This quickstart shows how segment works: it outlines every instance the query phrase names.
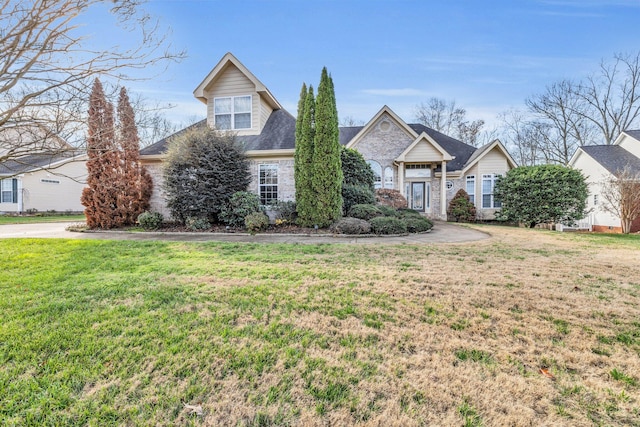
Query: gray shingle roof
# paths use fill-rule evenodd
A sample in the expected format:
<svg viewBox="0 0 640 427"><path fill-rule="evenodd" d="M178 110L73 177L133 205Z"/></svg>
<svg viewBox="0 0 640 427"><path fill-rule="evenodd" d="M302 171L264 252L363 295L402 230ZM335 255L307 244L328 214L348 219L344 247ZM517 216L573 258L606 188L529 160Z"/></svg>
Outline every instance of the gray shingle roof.
<svg viewBox="0 0 640 427"><path fill-rule="evenodd" d="M238 136L237 138L244 146L245 150L268 150L291 149L295 149L295 131L296 121L294 117L285 110L275 110L270 115L260 135L244 136Z"/></svg>
<svg viewBox="0 0 640 427"><path fill-rule="evenodd" d="M625 167L629 167L636 171L640 171L640 159L625 149L617 145L597 145L593 146L582 146L581 149L603 166L606 170L615 175L622 171Z"/></svg>
<svg viewBox="0 0 640 427"><path fill-rule="evenodd" d="M238 136L237 139L242 143L246 150L259 151L264 150L295 149L295 130L296 120L291 114L284 110L276 110L271 113L260 135ZM418 134L425 132L432 138L455 159L447 164L447 170L452 171L460 170L465 166L477 149L474 147L420 124L408 124ZM190 130L205 126L207 120L203 120L188 127L141 150L140 155L157 155L166 152L169 140ZM344 146L350 141L362 130L364 126L339 127L339 143Z"/></svg>
<svg viewBox="0 0 640 427"><path fill-rule="evenodd" d="M640 140L640 130L628 130L624 132L626 133L634 138L638 140Z"/></svg>
<svg viewBox="0 0 640 427"><path fill-rule="evenodd" d="M50 153L34 154L8 160L4 162L0 163L0 176L9 176L49 167L54 164L64 160L70 160L81 153L76 152L69 152L67 153Z"/></svg>

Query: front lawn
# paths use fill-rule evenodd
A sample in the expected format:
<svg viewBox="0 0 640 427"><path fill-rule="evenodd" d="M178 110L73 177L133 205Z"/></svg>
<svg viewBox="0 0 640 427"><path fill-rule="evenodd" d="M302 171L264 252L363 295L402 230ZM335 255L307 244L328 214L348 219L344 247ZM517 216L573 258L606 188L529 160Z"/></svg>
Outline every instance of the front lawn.
<svg viewBox="0 0 640 427"><path fill-rule="evenodd" d="M0 215L0 225L5 224L19 224L32 223L55 222L65 222L70 221L81 222L85 221L85 217L83 214L77 215L52 215L45 214L41 215L26 215L22 216L6 215Z"/></svg>
<svg viewBox="0 0 640 427"><path fill-rule="evenodd" d="M320 244L308 245L10 239L0 241L0 425L406 425L640 425L640 238L585 235L485 226L494 238L475 243L414 246Z"/></svg>

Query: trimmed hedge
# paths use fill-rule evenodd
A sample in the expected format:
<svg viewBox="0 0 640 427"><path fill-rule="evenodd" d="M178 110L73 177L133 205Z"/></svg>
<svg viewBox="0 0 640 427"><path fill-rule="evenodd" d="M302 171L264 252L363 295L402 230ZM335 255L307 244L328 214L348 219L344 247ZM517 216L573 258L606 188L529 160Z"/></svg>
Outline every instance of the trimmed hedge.
<svg viewBox="0 0 640 427"><path fill-rule="evenodd" d="M243 227L244 225L246 216L252 213L261 211L261 208L259 196L253 193L242 191L234 193L230 198L227 203L224 204L218 216L225 224L234 227Z"/></svg>
<svg viewBox="0 0 640 427"><path fill-rule="evenodd" d="M351 207L348 212L348 217L356 218L368 221L376 217L380 217L384 215L378 206L370 204L356 204Z"/></svg>
<svg viewBox="0 0 640 427"><path fill-rule="evenodd" d="M460 189L449 203L447 215L449 221L462 222L474 222L476 219L476 209L474 205L470 200L468 193L464 189Z"/></svg>
<svg viewBox="0 0 640 427"><path fill-rule="evenodd" d="M401 219L406 225L406 228L409 233L417 233L424 232L430 230L433 226L432 222L428 219L424 217L418 216L419 217L413 216L407 216Z"/></svg>
<svg viewBox="0 0 640 427"><path fill-rule="evenodd" d="M344 212L348 213L351 207L358 204L375 204L375 197L373 191L368 187L360 185L344 184L342 189L343 207Z"/></svg>
<svg viewBox="0 0 640 427"><path fill-rule="evenodd" d="M422 214L419 212L413 209L406 208L402 208L397 210L397 214L400 218L415 217L423 218Z"/></svg>
<svg viewBox="0 0 640 427"><path fill-rule="evenodd" d="M372 231L376 234L386 235L391 234L403 234L407 233L407 227L406 223L402 220L398 218L394 217L377 217L370 220L370 222Z"/></svg>
<svg viewBox="0 0 640 427"><path fill-rule="evenodd" d="M154 230L159 229L162 225L164 219L162 214L158 212L153 212L145 211L138 216L137 220L141 227L147 230Z"/></svg>
<svg viewBox="0 0 640 427"><path fill-rule="evenodd" d="M246 216L244 221L246 229L251 232L259 231L263 230L267 228L269 224L269 220L268 216L261 212L253 212Z"/></svg>
<svg viewBox="0 0 640 427"><path fill-rule="evenodd" d="M393 207L385 205L377 205L377 207L384 217L399 217L399 213L397 209Z"/></svg>
<svg viewBox="0 0 640 427"><path fill-rule="evenodd" d="M330 229L333 233L342 234L354 235L363 234L369 234L371 231L371 225L369 222L362 219L349 217L342 218L331 226Z"/></svg>
<svg viewBox="0 0 640 427"><path fill-rule="evenodd" d="M211 228L211 225L207 218L197 217L187 217L185 221L185 226L193 231L198 231L205 230Z"/></svg>

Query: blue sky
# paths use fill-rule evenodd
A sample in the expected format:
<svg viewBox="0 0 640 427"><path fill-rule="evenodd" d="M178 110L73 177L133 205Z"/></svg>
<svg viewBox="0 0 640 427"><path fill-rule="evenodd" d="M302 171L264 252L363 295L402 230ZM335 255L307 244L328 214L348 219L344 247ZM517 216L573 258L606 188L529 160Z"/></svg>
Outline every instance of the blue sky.
<svg viewBox="0 0 640 427"><path fill-rule="evenodd" d="M439 1L371 0L225 0L150 0L145 9L161 19L162 24L171 28L174 46L187 49L188 58L151 82L130 84L132 90L142 92L149 98L173 103L177 107L169 113L177 122L196 115L204 117L206 107L192 97L193 90L226 52L230 51L256 75L294 116L302 82L317 85L322 67L326 65L334 80L339 115L367 122L385 103L408 122L413 121L415 106L433 96L451 100L466 108L470 119L482 118L490 125L497 123L497 114L510 108L522 108L526 97L544 91L545 86L563 78L579 79L596 70L602 58L610 59L616 52L636 53L640 47L637 24L640 19L640 0L443 0Z"/></svg>

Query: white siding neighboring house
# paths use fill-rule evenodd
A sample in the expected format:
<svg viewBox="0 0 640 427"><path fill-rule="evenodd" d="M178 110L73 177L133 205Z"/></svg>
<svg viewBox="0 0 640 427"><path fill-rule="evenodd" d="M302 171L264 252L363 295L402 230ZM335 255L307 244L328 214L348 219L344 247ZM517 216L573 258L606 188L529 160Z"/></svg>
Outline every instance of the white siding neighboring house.
<svg viewBox="0 0 640 427"><path fill-rule="evenodd" d="M620 218L608 212L603 209L602 184L627 167L640 174L640 130L623 131L612 145L583 146L578 149L569 162L569 166L581 170L586 178L589 189L589 194L587 206L590 211L589 215L582 221L582 226L589 226L593 231L612 232L621 232L621 223ZM633 223L631 232L640 231L640 218Z"/></svg>
<svg viewBox="0 0 640 427"><path fill-rule="evenodd" d="M407 124L388 107L384 106L365 126L340 127L340 144L359 151L377 173L376 187L399 190L407 199L410 207L438 219L446 219L447 204L459 189L465 189L473 195L479 217L492 220L500 202L493 199L493 186L497 177L504 174L516 165L502 143L496 140L482 147L476 148L420 124ZM295 147L295 118L285 110L264 85L241 63L231 53L227 53L193 92L207 107L207 119L189 127L194 128L206 126L227 129L236 133L250 160L252 179L249 190L259 195L266 205L276 200L295 200L295 188L293 166ZM162 193L162 162L171 138L184 133L186 129L141 150L141 161L149 170L154 180L154 191L151 202L152 209L169 215Z"/></svg>
<svg viewBox="0 0 640 427"><path fill-rule="evenodd" d="M59 155L36 154L22 157L18 160L9 160L0 164L0 213L13 213L54 211L63 212L71 211L76 212L84 209L80 202L82 190L86 185L86 155Z"/></svg>

